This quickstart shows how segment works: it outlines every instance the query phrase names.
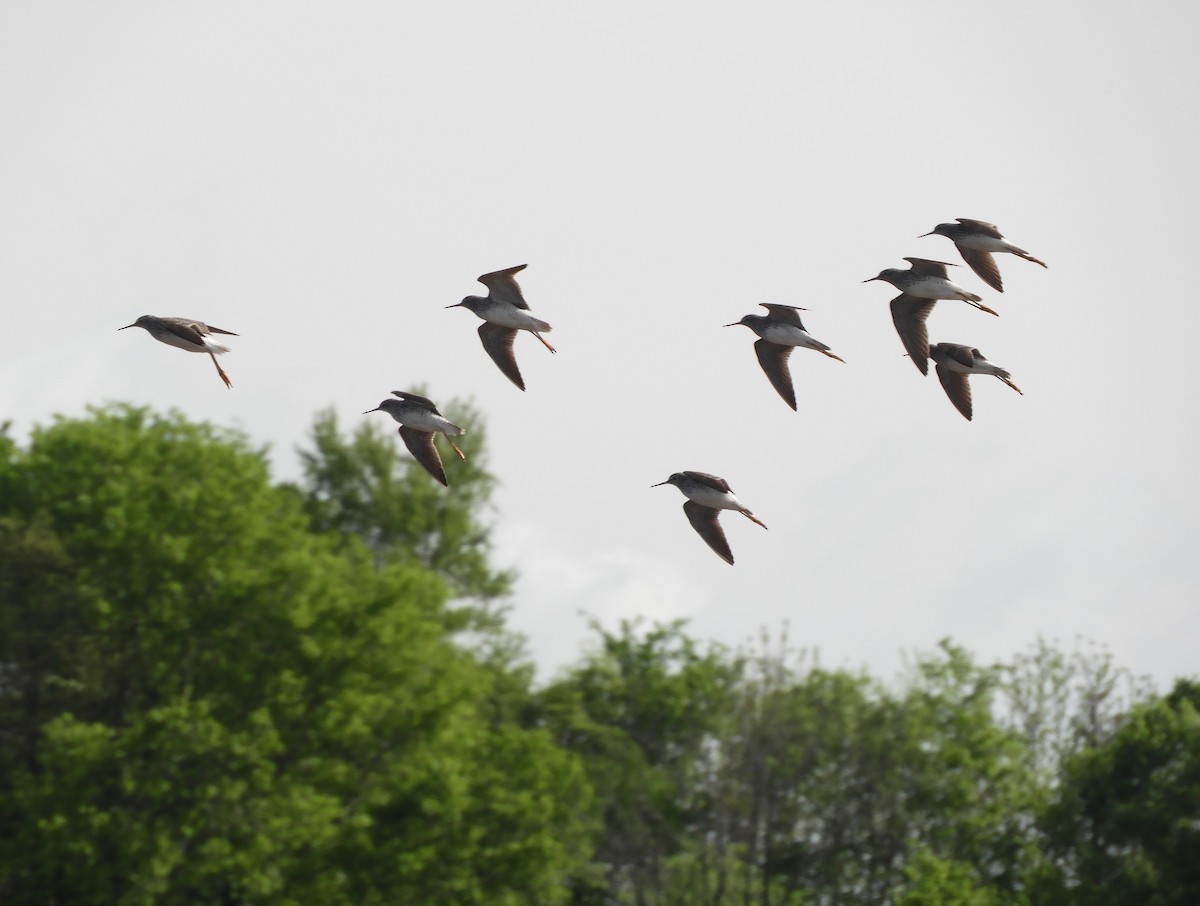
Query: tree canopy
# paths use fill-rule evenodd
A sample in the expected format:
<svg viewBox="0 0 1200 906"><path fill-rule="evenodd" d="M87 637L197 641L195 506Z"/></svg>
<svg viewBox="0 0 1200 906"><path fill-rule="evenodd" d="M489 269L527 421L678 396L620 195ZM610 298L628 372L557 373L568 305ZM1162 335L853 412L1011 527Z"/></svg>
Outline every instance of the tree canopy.
<svg viewBox="0 0 1200 906"><path fill-rule="evenodd" d="M449 490L410 464L386 428L365 423L346 437L331 412L317 415L298 484L273 482L265 454L239 433L119 404L35 429L24 446L0 430L0 902L6 904L601 904L735 906L882 903L922 906L1194 904L1200 897L1200 686L1185 678L1159 696L1097 649L1064 650L1042 641L1003 664L981 664L949 640L917 659L902 683L821 665L815 653L766 636L758 650L731 650L691 638L684 624L593 626L595 645L553 681L538 685L503 617L516 574L492 563L485 428L467 403L450 403L455 419L473 425Z"/></svg>

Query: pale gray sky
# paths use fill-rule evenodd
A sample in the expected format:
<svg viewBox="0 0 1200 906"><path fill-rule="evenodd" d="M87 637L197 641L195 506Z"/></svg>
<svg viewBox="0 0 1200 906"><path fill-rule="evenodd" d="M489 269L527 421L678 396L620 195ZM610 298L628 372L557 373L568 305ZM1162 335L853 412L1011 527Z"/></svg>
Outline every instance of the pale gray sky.
<svg viewBox="0 0 1200 906"><path fill-rule="evenodd" d="M894 671L901 653L950 635L984 658L1006 657L1043 637L1102 641L1122 664L1165 682L1200 666L1196 334L1197 171L1200 7L1183 3L735 3L5 3L0 3L0 287L8 343L0 362L0 416L27 428L108 400L133 401L236 427L273 446L278 475L289 478L315 410L332 404L348 426L392 390L425 384L436 401L471 396L486 414L497 494L498 560L522 571L511 615L546 674L578 657L586 617L690 617L695 635L734 645L787 621L794 644L820 647L824 662ZM861 281L911 255L959 261L948 239L917 236L956 216L990 220L1050 267L1001 256L1006 293L994 293L964 266L954 275L1002 316L941 302L930 319L931 340L970 343L1011 371L1023 398L989 377L974 378L975 421L968 424L906 358L888 315L889 286ZM521 280L533 312L554 325L555 357L526 335L516 345L529 392L515 389L482 352L472 314L443 308L478 290L477 274L528 261ZM848 364L799 349L791 358L800 412L791 412L760 373L749 330L721 328L766 301L807 306L806 325ZM738 565L725 566L689 528L676 489L648 487L682 468L722 474L771 530L723 517ZM235 387L226 392L209 363L119 328L143 314L193 316L239 333L223 363Z"/></svg>

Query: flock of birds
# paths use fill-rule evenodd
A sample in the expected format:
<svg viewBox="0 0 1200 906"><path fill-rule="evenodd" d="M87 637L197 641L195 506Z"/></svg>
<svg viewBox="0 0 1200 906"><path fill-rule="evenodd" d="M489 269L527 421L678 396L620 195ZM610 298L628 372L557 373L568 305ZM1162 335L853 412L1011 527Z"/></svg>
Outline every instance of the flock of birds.
<svg viewBox="0 0 1200 906"><path fill-rule="evenodd" d="M928 374L928 361L932 358L940 382L952 404L969 421L973 414L969 375L990 374L1021 394L1009 372L988 361L977 348L955 343L929 343L926 321L938 300L961 300L990 315L998 313L982 304L982 298L949 280L947 269L950 263L908 256L909 269L886 269L864 282L885 281L901 291L890 303L893 321L907 354L924 376ZM525 386L513 350L518 331L530 332L552 353L557 350L542 336L552 325L533 316L515 277L526 264L484 274L477 279L488 289L488 296L470 296L446 308L465 307L485 322L477 329L484 348L503 374L524 392ZM797 346L811 349L844 363L840 357L806 331L796 306L763 303L767 316L749 314L728 326L747 326L760 338L754 344L758 360L774 389L794 411L797 407L787 359ZM369 412L384 411L400 424L399 435L414 459L436 480L448 487L444 466L434 442L436 433L442 434L460 459L466 456L452 440L466 431L445 418L430 399L404 391L398 391ZM692 527L716 554L731 565L735 560L718 517L721 510L735 510L766 530L767 526L740 502L725 479L703 472L684 470L653 486L674 485L688 498L682 507ZM1006 240L994 224L959 217L954 224L942 223L923 236L940 235L951 239L970 268L991 288L1003 293L1002 280L993 255L1005 252L1046 267L1044 262ZM230 350L213 337L237 335L193 319L144 315L123 329L140 326L158 341L189 351L208 354L227 388L233 384L215 357Z"/></svg>

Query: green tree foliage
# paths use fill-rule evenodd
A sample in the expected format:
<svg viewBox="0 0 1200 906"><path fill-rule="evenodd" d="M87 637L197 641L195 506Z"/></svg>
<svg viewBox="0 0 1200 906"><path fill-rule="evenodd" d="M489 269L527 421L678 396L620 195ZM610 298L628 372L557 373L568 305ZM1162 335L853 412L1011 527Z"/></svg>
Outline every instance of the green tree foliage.
<svg viewBox="0 0 1200 906"><path fill-rule="evenodd" d="M1067 762L1060 794L1045 817L1050 845L1059 856L1059 870L1049 894L1059 902L1084 906L1113 906L1136 903L1145 906L1186 906L1200 901L1200 683L1180 679L1168 696L1137 706L1111 738L1097 746L1077 752Z"/></svg>
<svg viewBox="0 0 1200 906"><path fill-rule="evenodd" d="M120 405L34 431L27 451L7 444L0 459L0 768L0 901L7 903L553 903L563 900L562 881L585 852L586 787L576 760L555 746L547 732L508 721L493 705L498 684L521 685L452 643L447 628L448 578L413 557L379 558L342 533L315 532L295 493L270 484L265 458L238 435Z"/></svg>
<svg viewBox="0 0 1200 906"><path fill-rule="evenodd" d="M446 417L468 429L458 442L467 458L462 462L451 454L450 486L447 490L426 474L395 440L394 422L381 416L361 421L349 437L343 436L332 409L319 413L312 429L311 448L299 451L305 477L302 493L305 507L317 531L336 532L367 546L380 566L391 563L416 563L433 570L448 582L453 596L490 601L511 591L512 574L490 566L490 532L480 518L496 481L486 470L485 434L479 414L471 405L455 400L446 407Z"/></svg>
<svg viewBox="0 0 1200 906"><path fill-rule="evenodd" d="M482 425L468 406L446 409L472 430L448 491L407 460L384 423L365 422L347 439L329 412L318 416L298 487L272 484L264 455L238 434L118 405L36 430L24 448L0 429L0 904L498 904L502 906L835 906L868 903L932 906L1190 906L1200 900L1200 684L1181 680L1167 697L1154 697L1101 650L1062 651L1046 642L1004 664L982 665L950 642L915 660L903 682L887 684L860 671L829 669L782 638L748 654L696 643L680 625L595 627L595 646L570 670L538 691L498 608L512 577L490 565Z"/></svg>
<svg viewBox="0 0 1200 906"><path fill-rule="evenodd" d="M702 652L677 623L641 631L636 623L623 622L614 634L594 625L600 643L582 665L541 694L544 717L561 746L580 754L603 809L602 830L596 842L596 870L590 882L580 880L576 901L608 903L601 891L607 889L636 903L652 902L648 892L664 888L670 862L696 833L709 806L699 779L707 768L708 749L729 709L740 666L717 648ZM595 882L603 875L603 888Z"/></svg>

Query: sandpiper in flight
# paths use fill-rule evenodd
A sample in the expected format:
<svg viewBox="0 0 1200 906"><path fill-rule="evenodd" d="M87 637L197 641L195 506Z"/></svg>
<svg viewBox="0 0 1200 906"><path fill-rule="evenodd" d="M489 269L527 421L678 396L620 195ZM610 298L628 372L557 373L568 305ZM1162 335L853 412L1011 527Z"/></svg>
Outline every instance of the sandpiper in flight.
<svg viewBox="0 0 1200 906"><path fill-rule="evenodd" d="M798 312L806 309L800 307L779 304L759 303L770 312L767 316L747 314L738 321L724 326L747 326L761 338L754 343L755 351L761 367L775 389L793 410L797 409L792 380L788 367L788 359L793 349L798 346L815 350L844 363L843 359L829 351L830 347L809 335L805 329Z"/></svg>
<svg viewBox="0 0 1200 906"><path fill-rule="evenodd" d="M446 307L464 307L486 321L477 330L486 351L503 373L524 392L525 386L516 362L513 347L517 331L522 330L530 332L552 352L557 352L540 334L552 330L548 323L532 316L514 275L528 266L525 264L482 275L477 279L489 289L488 297L467 296L461 302Z"/></svg>
<svg viewBox="0 0 1200 906"><path fill-rule="evenodd" d="M158 341L192 352L209 354L222 380L228 388L232 387L231 381L216 360L216 355L228 352L229 348L210 338L211 334L238 336L232 332L209 326L202 322L188 318L162 317L143 315L132 324L119 329L123 330L132 327L141 327Z"/></svg>
<svg viewBox="0 0 1200 906"><path fill-rule="evenodd" d="M950 343L939 343L930 347L930 355L936 363L937 375L950 401L966 419L972 420L972 399L968 378L970 374L991 374L1019 393L1024 394L1013 381L1008 371L989 362L978 349L965 345Z"/></svg>
<svg viewBox="0 0 1200 906"><path fill-rule="evenodd" d="M961 300L985 312L996 315L995 311L981 304L981 297L948 280L946 268L955 264L913 257L905 257L911 266L908 270L886 269L863 283L878 280L890 283L903 292L889 303L894 323L903 344L916 367L924 374L928 372L929 345L925 321L938 300L947 299Z"/></svg>
<svg viewBox="0 0 1200 906"><path fill-rule="evenodd" d="M448 483L442 463L434 442L434 435L439 432L445 435L452 448L465 461L465 455L451 438L467 432L443 417L432 401L418 395L401 391L393 391L393 395L400 399L385 399L375 408L362 414L383 410L400 424L399 433L404 443L416 461L434 478L447 487Z"/></svg>
<svg viewBox="0 0 1200 906"><path fill-rule="evenodd" d="M957 217L957 224L940 223L930 232L922 236L938 235L945 236L953 241L965 261L980 278L992 288L1003 293L1002 279L992 253L1010 253L1047 268L1045 263L1005 239L995 225L983 221Z"/></svg>
<svg viewBox="0 0 1200 906"><path fill-rule="evenodd" d="M732 566L734 558L718 518L720 509L729 509L737 511L765 529L766 525L753 515L734 495L728 483L722 478L706 473L695 471L674 472L666 481L651 486L673 485L689 498L682 506L693 528L715 553Z"/></svg>

